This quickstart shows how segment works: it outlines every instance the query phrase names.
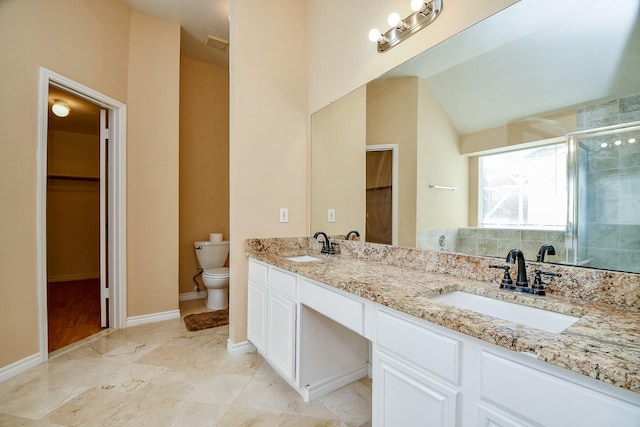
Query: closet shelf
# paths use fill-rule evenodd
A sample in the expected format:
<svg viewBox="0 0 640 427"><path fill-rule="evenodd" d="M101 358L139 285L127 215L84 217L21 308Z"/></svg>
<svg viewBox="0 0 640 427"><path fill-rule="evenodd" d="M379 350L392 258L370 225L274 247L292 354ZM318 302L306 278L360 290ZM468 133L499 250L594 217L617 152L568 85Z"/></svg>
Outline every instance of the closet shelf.
<svg viewBox="0 0 640 427"><path fill-rule="evenodd" d="M60 180L81 181L88 181L99 182L101 178L97 177L77 176L70 175L66 175L50 174L46 176L49 179Z"/></svg>

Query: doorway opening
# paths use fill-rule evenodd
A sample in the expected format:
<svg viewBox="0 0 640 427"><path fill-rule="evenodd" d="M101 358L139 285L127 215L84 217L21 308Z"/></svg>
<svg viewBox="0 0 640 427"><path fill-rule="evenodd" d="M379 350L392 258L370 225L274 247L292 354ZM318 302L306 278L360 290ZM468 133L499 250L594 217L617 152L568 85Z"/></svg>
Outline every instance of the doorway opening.
<svg viewBox="0 0 640 427"><path fill-rule="evenodd" d="M397 203L398 199L397 186L398 173L397 168L397 144L385 144L381 145L367 145L366 150L366 227L365 241L374 243L389 244L397 245Z"/></svg>
<svg viewBox="0 0 640 427"><path fill-rule="evenodd" d="M52 352L101 331L109 325L105 310L101 310L101 305L106 305L106 294L101 288L108 286L108 278L104 276L106 261L106 233L102 230L107 221L106 200L106 140L101 140L101 107L51 84L48 93L46 224L48 352ZM54 113L54 106L62 107L62 112Z"/></svg>
<svg viewBox="0 0 640 427"><path fill-rule="evenodd" d="M38 271L39 335L40 361L46 361L49 353L108 327L119 328L126 326L126 286L125 161L126 157L125 134L126 105L45 68L41 68L38 141L37 237ZM49 112L55 100L64 101L71 109L68 116L61 119Z"/></svg>

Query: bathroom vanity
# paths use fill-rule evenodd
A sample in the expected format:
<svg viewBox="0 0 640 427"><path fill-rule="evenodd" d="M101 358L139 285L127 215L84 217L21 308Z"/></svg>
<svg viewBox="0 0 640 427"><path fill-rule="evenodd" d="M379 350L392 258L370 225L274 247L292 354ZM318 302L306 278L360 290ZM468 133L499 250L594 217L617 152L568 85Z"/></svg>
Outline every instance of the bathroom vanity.
<svg viewBox="0 0 640 427"><path fill-rule="evenodd" d="M495 260L398 248L355 242L340 242L342 255L322 256L310 241L303 239L264 239L248 242L249 269L248 338L276 371L308 401L369 374L373 380L373 426L482 426L489 425L512 426L640 426L640 315L637 308L550 295L541 297L499 291L497 283L468 276L487 274L493 280L496 274L487 267ZM550 332L440 302L432 298L456 290L577 317L578 321L560 332ZM449 274L429 270L436 255L439 268L448 268ZM614 281L637 280L636 276L615 275ZM291 260L300 254L306 257L304 262ZM581 272L568 272L575 279Z"/></svg>

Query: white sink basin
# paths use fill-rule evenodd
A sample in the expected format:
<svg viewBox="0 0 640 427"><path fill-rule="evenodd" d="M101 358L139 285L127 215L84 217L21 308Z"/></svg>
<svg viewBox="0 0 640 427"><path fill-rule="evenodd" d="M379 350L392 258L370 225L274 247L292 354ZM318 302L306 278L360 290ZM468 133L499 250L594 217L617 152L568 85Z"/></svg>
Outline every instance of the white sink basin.
<svg viewBox="0 0 640 427"><path fill-rule="evenodd" d="M560 333L577 321L578 317L563 314L486 297L459 291L454 291L433 298L431 299L453 306L524 325L554 333Z"/></svg>
<svg viewBox="0 0 640 427"><path fill-rule="evenodd" d="M321 261L321 259L310 256L304 255L305 256L301 256L289 257L285 259L296 262L306 262L317 261Z"/></svg>

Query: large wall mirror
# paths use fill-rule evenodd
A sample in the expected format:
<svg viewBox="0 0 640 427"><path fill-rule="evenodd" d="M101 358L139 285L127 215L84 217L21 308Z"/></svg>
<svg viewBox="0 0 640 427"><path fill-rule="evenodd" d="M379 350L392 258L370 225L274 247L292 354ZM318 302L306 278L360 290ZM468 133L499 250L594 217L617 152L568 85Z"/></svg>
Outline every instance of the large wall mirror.
<svg viewBox="0 0 640 427"><path fill-rule="evenodd" d="M527 259L535 260L545 242L554 248L543 253L545 261L640 273L640 1L619 0L603 3L596 0L522 0L410 60L312 115L311 230L343 235L355 228L367 242L386 235L396 245L504 258L511 247L521 248ZM366 156L381 147L394 147L383 167ZM375 179L376 170L384 170L387 178Z"/></svg>

